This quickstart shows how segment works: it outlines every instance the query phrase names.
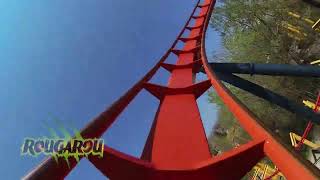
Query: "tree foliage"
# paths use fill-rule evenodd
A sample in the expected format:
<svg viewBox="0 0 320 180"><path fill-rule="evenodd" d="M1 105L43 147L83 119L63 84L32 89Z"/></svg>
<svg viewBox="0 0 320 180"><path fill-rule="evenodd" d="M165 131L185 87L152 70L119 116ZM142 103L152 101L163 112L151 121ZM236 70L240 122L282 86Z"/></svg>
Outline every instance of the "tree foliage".
<svg viewBox="0 0 320 180"><path fill-rule="evenodd" d="M318 43L317 38L320 35L312 29L310 24L301 19L307 18L316 20L320 17L320 13L314 10L308 5L300 1L285 0L281 1L277 0L260 1L256 0L225 0L223 4L217 7L211 19L211 26L222 34L224 43L226 48L230 53L229 59L236 61L249 61L269 63L276 63L281 62L290 63L290 58L299 63L301 61L306 63L311 61L313 57L308 53L307 49ZM290 11L299 14L302 18L299 19L289 15ZM301 33L293 32L286 27L291 25ZM299 53L291 49L300 49ZM296 38L303 38L303 41ZM305 38L304 34L308 35Z"/></svg>

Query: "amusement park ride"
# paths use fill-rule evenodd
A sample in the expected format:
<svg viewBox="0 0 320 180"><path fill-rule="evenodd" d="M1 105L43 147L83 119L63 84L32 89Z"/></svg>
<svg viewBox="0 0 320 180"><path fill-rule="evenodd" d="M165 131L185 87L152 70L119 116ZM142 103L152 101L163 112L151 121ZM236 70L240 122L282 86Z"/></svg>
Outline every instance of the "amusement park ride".
<svg viewBox="0 0 320 180"><path fill-rule="evenodd" d="M154 67L139 81L105 111L87 125L81 132L82 138L99 138L115 121L117 117L136 96L144 88L159 100L160 104L144 148L141 158L133 157L106 146L105 145L103 158L95 156L83 157L88 158L91 163L106 176L111 179L181 179L185 180L192 179L210 180L214 179L229 180L240 179L253 169L257 170L252 178L256 178L260 172L263 172L263 177L270 176L266 179L285 177L289 179L320 179L320 171L309 162L300 156L297 151L281 143L275 135L264 127L260 122L225 86L222 81L237 87L294 113L302 119L309 122L303 137L293 134L291 139L297 139L299 143L293 144L297 150L303 143L318 147L305 139L313 124L320 124L320 114L315 113L309 108L300 103L293 102L282 96L257 84L251 82L234 74L251 74L285 76L320 77L320 71L318 66L306 65L263 64L241 63L209 63L206 58L205 47L205 34L216 0L199 0L185 25L169 49ZM212 157L202 124L196 100L202 94L210 87L214 88L225 104L252 138L250 142L224 153ZM57 163L53 158L48 158L26 175L25 179L64 179L76 165L77 161L71 158L69 162L70 168L64 159L60 158ZM166 87L148 82L155 74L159 68L164 68L172 74ZM274 170L264 164L257 164L263 157L267 157L277 166ZM195 73L204 72L209 79L195 84ZM176 64L167 64L166 60L170 54L174 54L178 57ZM184 47L176 50L176 45L180 41L184 43ZM314 106L315 112L318 108L320 96ZM189 31L188 36L184 35Z"/></svg>

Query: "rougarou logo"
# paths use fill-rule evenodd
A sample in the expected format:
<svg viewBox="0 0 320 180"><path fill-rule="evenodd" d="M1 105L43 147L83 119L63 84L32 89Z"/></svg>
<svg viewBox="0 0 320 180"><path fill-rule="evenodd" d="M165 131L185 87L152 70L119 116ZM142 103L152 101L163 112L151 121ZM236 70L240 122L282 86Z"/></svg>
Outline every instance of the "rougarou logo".
<svg viewBox="0 0 320 180"><path fill-rule="evenodd" d="M49 138L45 137L41 138L25 138L23 143L21 147L21 155L27 155L35 157L39 156L41 154L48 156L52 156L58 164L58 157L63 157L66 161L69 167L69 160L68 162L69 157L72 157L79 161L80 157L92 155L96 156L103 157L104 143L103 139L96 139L98 138L90 139L84 139L81 135L79 131L73 129L74 137L72 137L64 127L60 126L60 131L64 134L65 138L60 138L55 131L50 127L49 130L53 136L53 138Z"/></svg>

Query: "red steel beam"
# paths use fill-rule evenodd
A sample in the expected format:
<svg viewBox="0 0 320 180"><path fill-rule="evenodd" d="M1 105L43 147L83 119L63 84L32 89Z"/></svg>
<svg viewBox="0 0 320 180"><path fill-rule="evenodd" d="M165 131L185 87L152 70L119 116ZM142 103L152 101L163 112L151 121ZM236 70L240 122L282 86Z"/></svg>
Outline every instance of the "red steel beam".
<svg viewBox="0 0 320 180"><path fill-rule="evenodd" d="M201 46L201 55L203 64L205 71L215 90L225 104L234 115L240 123L245 130L250 134L252 138L257 139L265 139L264 151L265 155L269 157L273 162L281 171L285 175L287 179L319 179L320 175L320 171L309 162L304 159L285 145L280 142L273 134L263 127L263 126L255 116L227 89L217 77L214 72L214 69L210 69L206 55L205 48L205 34L207 29L205 29L202 35ZM206 28L209 23L209 18L206 18Z"/></svg>
<svg viewBox="0 0 320 180"><path fill-rule="evenodd" d="M211 155L202 123L196 100L196 98L210 87L210 83L206 83L208 86L202 86L202 92L196 95L195 91L183 91L188 87L193 87L193 89L200 89L202 83L194 84L194 66L197 61L195 53L199 51L199 47L197 45L197 39L201 34L201 29L192 29L188 38L177 38L185 40L184 48L181 50L172 50L178 57L175 67L185 67L183 68L175 68L171 71L171 75L168 84L168 88L177 89L175 94L171 94L168 92L161 92L163 96L161 100L157 115L155 121L156 121L155 128L152 129L153 138L148 140L146 148L143 153L151 154L148 160L158 168L171 169L180 169L192 166L196 163L211 158ZM204 24L205 18L209 10L209 6L201 8L199 16L190 16L196 19L194 25L199 26ZM160 92L156 89L152 89L150 93ZM210 1L208 0L205 2L210 3ZM191 64L193 66L187 66Z"/></svg>

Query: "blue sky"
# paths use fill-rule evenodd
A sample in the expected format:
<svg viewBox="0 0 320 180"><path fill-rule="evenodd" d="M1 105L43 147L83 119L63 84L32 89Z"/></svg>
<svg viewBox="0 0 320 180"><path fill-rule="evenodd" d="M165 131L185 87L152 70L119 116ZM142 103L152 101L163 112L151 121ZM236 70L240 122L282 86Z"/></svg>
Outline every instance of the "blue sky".
<svg viewBox="0 0 320 180"><path fill-rule="evenodd" d="M29 1L13 0L1 0L0 5L0 20L2 25L0 29L0 80L1 84L0 93L1 141L6 148L0 148L1 159L0 172L3 179L16 179L20 178L41 161L41 157L37 158L20 156L20 148L24 137L38 137L50 135L43 123L48 122L51 127L55 127L51 116L57 117L65 126L80 129L126 91L154 65L170 45L182 27L191 12L195 1L167 0L142 0L138 1L126 0L121 1L109 0L57 0L53 1L33 0ZM129 106L112 127L103 137L107 145L124 152L139 157L141 152L158 104L155 98L144 91ZM95 179L104 179L100 172L96 169L86 160L82 160L66 179L90 178ZM203 96L198 100L207 133L209 132L215 119L215 106L207 103L207 97ZM210 30L207 37L208 57L217 48L221 48L218 34ZM152 82L166 84L169 74L161 69ZM203 75L198 79L205 79Z"/></svg>

